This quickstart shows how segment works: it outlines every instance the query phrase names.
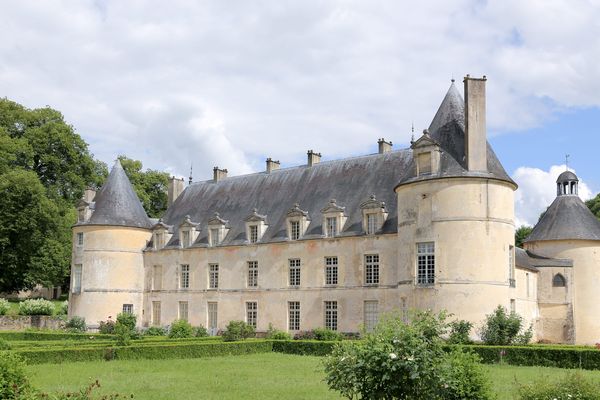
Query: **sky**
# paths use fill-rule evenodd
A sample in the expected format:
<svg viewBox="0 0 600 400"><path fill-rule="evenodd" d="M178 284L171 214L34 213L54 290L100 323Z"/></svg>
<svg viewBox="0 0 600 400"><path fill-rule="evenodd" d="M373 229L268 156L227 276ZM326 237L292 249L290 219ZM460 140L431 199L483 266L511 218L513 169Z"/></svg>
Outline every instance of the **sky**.
<svg viewBox="0 0 600 400"><path fill-rule="evenodd" d="M110 165L120 153L142 161L145 167L167 171L176 176L188 176L192 164L194 180L210 179L214 165L227 169L234 175L263 170L266 156L281 161L283 167L304 164L308 148L322 153L325 160L375 152L378 137L393 141L395 149L408 147L412 123L418 133L429 125L453 78L460 84L464 75L487 76L487 115L489 140L509 174L521 185L515 197L516 224L532 224L555 196L555 176L565 168L565 154L569 154L569 167L580 176L582 197L589 198L600 191L600 177L595 163L600 142L600 1L567 0L519 1L450 0L418 2L374 1L182 1L27 1L0 0L0 95L32 108L48 106L59 110L89 144L92 154Z"/></svg>

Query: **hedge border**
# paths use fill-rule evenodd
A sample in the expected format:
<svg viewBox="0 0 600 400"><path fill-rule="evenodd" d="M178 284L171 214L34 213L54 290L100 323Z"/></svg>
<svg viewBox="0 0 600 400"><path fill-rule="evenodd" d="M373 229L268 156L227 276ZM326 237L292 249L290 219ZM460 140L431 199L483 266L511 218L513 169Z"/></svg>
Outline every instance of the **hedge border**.
<svg viewBox="0 0 600 400"><path fill-rule="evenodd" d="M29 331L0 331L0 339L8 341L27 341L64 340L82 340L105 339L109 339L114 340L116 336L107 334L94 334L59 332Z"/></svg>

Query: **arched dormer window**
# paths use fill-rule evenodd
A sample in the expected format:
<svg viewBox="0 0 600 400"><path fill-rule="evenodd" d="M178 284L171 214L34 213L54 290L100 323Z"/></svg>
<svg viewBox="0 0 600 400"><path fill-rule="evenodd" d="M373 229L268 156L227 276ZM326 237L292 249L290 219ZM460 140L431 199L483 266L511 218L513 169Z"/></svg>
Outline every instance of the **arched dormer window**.
<svg viewBox="0 0 600 400"><path fill-rule="evenodd" d="M552 286L555 287L565 287L566 285L566 280L564 276L562 274L558 273L555 275L554 276L552 282Z"/></svg>

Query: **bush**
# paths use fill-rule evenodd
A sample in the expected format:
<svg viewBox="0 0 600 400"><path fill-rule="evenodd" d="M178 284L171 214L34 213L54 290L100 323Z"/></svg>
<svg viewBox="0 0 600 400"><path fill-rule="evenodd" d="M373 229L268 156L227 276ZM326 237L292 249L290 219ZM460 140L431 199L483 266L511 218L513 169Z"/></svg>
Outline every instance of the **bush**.
<svg viewBox="0 0 600 400"><path fill-rule="evenodd" d="M338 391L345 398L436 400L449 399L482 400L490 398L488 381L482 370L477 367L474 356L444 351L442 336L447 330L444 312L436 315L429 311L415 313L410 323L405 323L400 316L389 316L381 320L372 333L367 334L363 343L347 341L338 342L334 347L332 354L325 358L324 363L327 383L330 389Z"/></svg>
<svg viewBox="0 0 600 400"><path fill-rule="evenodd" d="M129 313L119 313L117 316L116 323L119 324L126 326L131 331L136 331L136 324L137 318L135 314Z"/></svg>
<svg viewBox="0 0 600 400"><path fill-rule="evenodd" d="M153 326L146 329L143 334L145 336L165 336L166 334L165 329L161 327Z"/></svg>
<svg viewBox="0 0 600 400"><path fill-rule="evenodd" d="M181 319L173 322L170 328L168 336L170 338L189 338L193 337L194 333L193 327L191 325L188 321Z"/></svg>
<svg viewBox="0 0 600 400"><path fill-rule="evenodd" d="M292 338L291 334L287 332L279 330L274 328L270 322L268 328L265 338L275 340L291 340Z"/></svg>
<svg viewBox="0 0 600 400"><path fill-rule="evenodd" d="M304 340L306 341L277 340L273 342L273 351L286 354L305 355L318 356L322 357L331 354L335 345L340 342L313 341Z"/></svg>
<svg viewBox="0 0 600 400"><path fill-rule="evenodd" d="M298 332L295 334L293 339L296 340L316 340L316 336L314 332L311 330L307 331L302 331Z"/></svg>
<svg viewBox="0 0 600 400"><path fill-rule="evenodd" d="M470 331L474 325L470 322L465 320L456 320L449 324L450 329L450 333L447 342L450 344L472 344L472 340L470 338Z"/></svg>
<svg viewBox="0 0 600 400"><path fill-rule="evenodd" d="M59 315L67 315L68 313L68 300L66 300L62 302L58 308L57 313Z"/></svg>
<svg viewBox="0 0 600 400"><path fill-rule="evenodd" d="M581 373L572 373L557 381L541 378L535 382L525 385L521 385L518 390L519 400L544 400L548 399L559 400L600 400L600 384L584 377Z"/></svg>
<svg viewBox="0 0 600 400"><path fill-rule="evenodd" d="M99 333L104 334L114 334L115 330L115 321L108 319L108 320L99 322Z"/></svg>
<svg viewBox="0 0 600 400"><path fill-rule="evenodd" d="M480 335L483 342L488 345L500 345L527 344L531 340L532 334L532 326L523 332L523 318L512 311L509 315L505 307L499 305L491 314L487 315L484 323L480 330Z"/></svg>
<svg viewBox="0 0 600 400"><path fill-rule="evenodd" d="M22 315L52 315L54 311L54 306L52 302L44 299L29 299L23 301L19 303L19 313Z"/></svg>
<svg viewBox="0 0 600 400"><path fill-rule="evenodd" d="M65 329L69 332L76 333L82 333L86 332L87 328L87 326L84 318L76 316L75 316L70 319L69 319L65 325Z"/></svg>
<svg viewBox="0 0 600 400"><path fill-rule="evenodd" d="M3 350L9 350L11 349L11 345L6 341L0 338L0 351Z"/></svg>
<svg viewBox="0 0 600 400"><path fill-rule="evenodd" d="M26 398L26 396L32 392L32 388L25 374L24 363L21 358L16 355L2 350L0 353L0 399L8 400Z"/></svg>
<svg viewBox="0 0 600 400"><path fill-rule="evenodd" d="M317 328L313 330L313 332L316 340L327 341L336 341L343 340L344 336L340 333L326 328Z"/></svg>
<svg viewBox="0 0 600 400"><path fill-rule="evenodd" d="M8 311L10 308L10 304L7 299L0 298L0 315L6 315Z"/></svg>
<svg viewBox="0 0 600 400"><path fill-rule="evenodd" d="M200 325L200 326L194 328L194 336L197 337L208 337L209 335L208 331L204 326Z"/></svg>
<svg viewBox="0 0 600 400"><path fill-rule="evenodd" d="M250 337L254 336L255 332L254 328L243 321L230 321L222 335L224 341L234 341L243 340Z"/></svg>

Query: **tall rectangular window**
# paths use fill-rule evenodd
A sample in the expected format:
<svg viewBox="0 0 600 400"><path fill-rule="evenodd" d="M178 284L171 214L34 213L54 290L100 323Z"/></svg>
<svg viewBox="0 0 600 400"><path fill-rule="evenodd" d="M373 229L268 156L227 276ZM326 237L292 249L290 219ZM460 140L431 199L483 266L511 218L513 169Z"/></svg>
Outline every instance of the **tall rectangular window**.
<svg viewBox="0 0 600 400"><path fill-rule="evenodd" d="M435 247L433 242L417 243L417 284L422 285L432 285L435 281Z"/></svg>
<svg viewBox="0 0 600 400"><path fill-rule="evenodd" d="M256 261L248 261L248 270L247 283L247 287L258 287L258 262Z"/></svg>
<svg viewBox="0 0 600 400"><path fill-rule="evenodd" d="M256 329L257 325L257 302L246 302L246 323Z"/></svg>
<svg viewBox="0 0 600 400"><path fill-rule="evenodd" d="M291 240L298 240L300 237L300 221L291 221L290 224L290 232Z"/></svg>
<svg viewBox="0 0 600 400"><path fill-rule="evenodd" d="M190 269L189 265L185 264L183 264L179 267L181 268L180 273L180 282L179 280L180 285L180 289L187 289L189 288L190 278Z"/></svg>
<svg viewBox="0 0 600 400"><path fill-rule="evenodd" d="M257 243L258 241L258 226L256 225L251 225L249 227L249 231L250 237L249 239L250 243Z"/></svg>
<svg viewBox="0 0 600 400"><path fill-rule="evenodd" d="M122 311L123 313L132 314L133 314L133 304L123 304Z"/></svg>
<svg viewBox="0 0 600 400"><path fill-rule="evenodd" d="M288 330L295 331L300 330L300 301L289 301L288 304Z"/></svg>
<svg viewBox="0 0 600 400"><path fill-rule="evenodd" d="M190 232L186 230L187 231L182 231L182 235L181 246L185 248L190 246Z"/></svg>
<svg viewBox="0 0 600 400"><path fill-rule="evenodd" d="M516 311L516 303L515 299L510 299L510 311L511 313L515 313Z"/></svg>
<svg viewBox="0 0 600 400"><path fill-rule="evenodd" d="M152 277L152 290L162 290L162 266L158 265L154 265L156 266L153 266Z"/></svg>
<svg viewBox="0 0 600 400"><path fill-rule="evenodd" d="M208 305L208 319L207 324L208 328L214 331L217 329L218 317L218 307L216 302L209 302Z"/></svg>
<svg viewBox="0 0 600 400"><path fill-rule="evenodd" d="M82 264L75 264L73 268L72 289L72 293L77 293L75 294L81 293L82 281Z"/></svg>
<svg viewBox="0 0 600 400"><path fill-rule="evenodd" d="M84 242L84 236L83 232L78 232L77 235L77 246L83 246Z"/></svg>
<svg viewBox="0 0 600 400"><path fill-rule="evenodd" d="M325 257L325 285L338 285L338 257Z"/></svg>
<svg viewBox="0 0 600 400"><path fill-rule="evenodd" d="M219 244L220 240L220 229L218 228L212 228L209 233L210 235L210 246L216 246Z"/></svg>
<svg viewBox="0 0 600 400"><path fill-rule="evenodd" d="M364 321L365 329L369 332L373 331L378 322L378 301L364 301Z"/></svg>
<svg viewBox="0 0 600 400"><path fill-rule="evenodd" d="M161 322L161 302L159 301L153 301L152 304L152 321L151 321L153 326L160 326Z"/></svg>
<svg viewBox="0 0 600 400"><path fill-rule="evenodd" d="M338 320L338 306L337 301L325 301L325 328L333 330L337 330Z"/></svg>
<svg viewBox="0 0 600 400"><path fill-rule="evenodd" d="M530 296L530 277L529 273L526 273L526 293L528 299Z"/></svg>
<svg viewBox="0 0 600 400"><path fill-rule="evenodd" d="M377 220L377 214L373 213L369 213L365 216L367 216L367 234L372 235L376 233L378 227Z"/></svg>
<svg viewBox="0 0 600 400"><path fill-rule="evenodd" d="M300 286L301 280L301 272L300 267L301 263L300 259L290 259L289 262L289 285L292 286Z"/></svg>
<svg viewBox="0 0 600 400"><path fill-rule="evenodd" d="M217 264L209 264L209 288L212 289L216 289L218 288L219 278L219 265Z"/></svg>
<svg viewBox="0 0 600 400"><path fill-rule="evenodd" d="M365 284L379 284L379 276L380 278L379 269L379 254L373 254L369 255L365 255Z"/></svg>
<svg viewBox="0 0 600 400"><path fill-rule="evenodd" d="M337 218L335 217L327 217L326 220L326 236L329 237L335 237L337 234Z"/></svg>
<svg viewBox="0 0 600 400"><path fill-rule="evenodd" d="M180 301L178 305L178 318L181 320L188 320L188 302L186 301Z"/></svg>
<svg viewBox="0 0 600 400"><path fill-rule="evenodd" d="M508 265L509 269L509 286L512 287L516 287L515 272L514 248L514 246L510 245L509 245Z"/></svg>

